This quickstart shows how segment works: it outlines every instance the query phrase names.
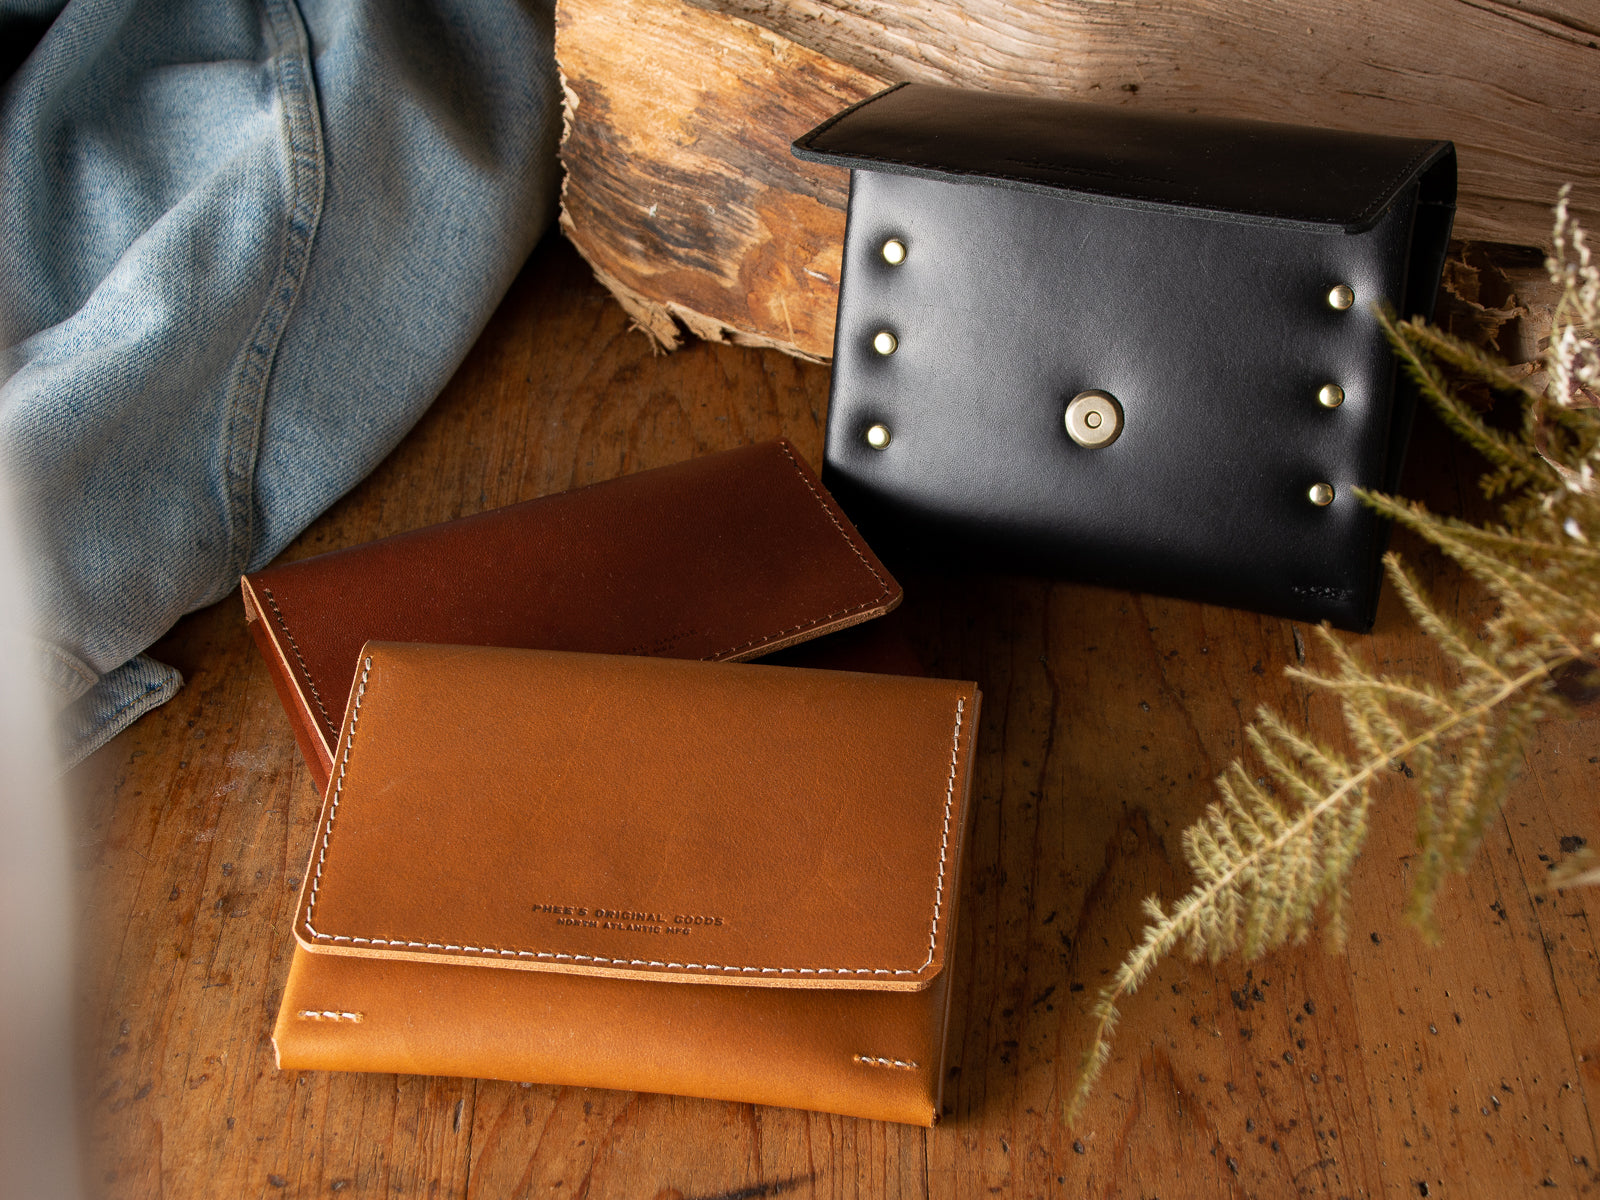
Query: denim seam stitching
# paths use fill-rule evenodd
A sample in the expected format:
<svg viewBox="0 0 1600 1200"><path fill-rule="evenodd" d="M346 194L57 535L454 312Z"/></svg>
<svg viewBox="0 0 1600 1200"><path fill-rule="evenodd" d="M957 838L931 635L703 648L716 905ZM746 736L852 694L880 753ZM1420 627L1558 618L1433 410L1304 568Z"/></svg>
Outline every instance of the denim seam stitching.
<svg viewBox="0 0 1600 1200"><path fill-rule="evenodd" d="M134 719L175 695L183 681L166 677L144 684L139 692L129 698L104 717L96 717L93 728L87 737L71 748L64 756L63 767L71 767L84 760L106 744L126 727L114 728L122 715L137 706L142 706ZM150 697L158 693L165 693L154 705L145 705Z"/></svg>
<svg viewBox="0 0 1600 1200"><path fill-rule="evenodd" d="M105 723L109 724L126 711L147 697L153 692L161 690L167 686L168 680L162 679L145 685L140 692L127 700L107 716Z"/></svg>
<svg viewBox="0 0 1600 1200"><path fill-rule="evenodd" d="M283 220L282 249L264 306L246 343L228 390L229 425L225 458L232 568L222 575L238 575L254 541L254 479L266 398L278 345L307 273L311 245L319 224L325 183L321 133L309 60L309 43L291 0L262 0L263 23L271 48L271 67L280 103L280 126L289 197Z"/></svg>

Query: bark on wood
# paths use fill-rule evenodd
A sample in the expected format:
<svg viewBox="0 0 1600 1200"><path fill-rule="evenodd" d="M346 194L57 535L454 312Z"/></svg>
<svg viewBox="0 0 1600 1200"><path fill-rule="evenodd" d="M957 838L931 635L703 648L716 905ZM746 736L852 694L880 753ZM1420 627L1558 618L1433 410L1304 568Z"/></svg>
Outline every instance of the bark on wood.
<svg viewBox="0 0 1600 1200"><path fill-rule="evenodd" d="M665 0L608 0L558 12L558 52L562 58L567 110L562 228L639 325L666 348L678 345L681 326L704 339L777 346L816 360L831 354L847 185L846 172L799 162L788 153L791 140L838 109L878 91L880 78L833 62L753 25Z"/></svg>
<svg viewBox="0 0 1600 1200"><path fill-rule="evenodd" d="M841 0L559 0L557 49L569 101L563 229L640 326L665 347L676 346L685 330L706 338L774 346L817 360L830 354L847 185L845 172L798 162L789 155L789 141L834 111L895 79L958 83L1168 110L1212 113L1457 140L1461 166L1460 238L1536 246L1548 240L1551 206L1562 182L1572 182L1578 212L1600 212L1600 17L1535 11L1506 4L1400 0L1358 6L1315 0L1241 7L1212 0L1185 0L1153 10L1129 0L968 0L962 5L916 0L891 5Z"/></svg>

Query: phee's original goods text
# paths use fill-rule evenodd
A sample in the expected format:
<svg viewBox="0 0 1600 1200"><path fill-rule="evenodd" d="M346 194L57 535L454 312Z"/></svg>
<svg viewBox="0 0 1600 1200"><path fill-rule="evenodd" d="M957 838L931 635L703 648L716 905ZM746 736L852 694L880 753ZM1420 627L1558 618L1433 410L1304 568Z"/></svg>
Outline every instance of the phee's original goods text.
<svg viewBox="0 0 1600 1200"><path fill-rule="evenodd" d="M602 929L623 932L687 936L697 927L719 927L725 925L721 915L691 914L674 914L669 917L661 912L593 906L550 904L532 905L533 913L552 916L558 926Z"/></svg>

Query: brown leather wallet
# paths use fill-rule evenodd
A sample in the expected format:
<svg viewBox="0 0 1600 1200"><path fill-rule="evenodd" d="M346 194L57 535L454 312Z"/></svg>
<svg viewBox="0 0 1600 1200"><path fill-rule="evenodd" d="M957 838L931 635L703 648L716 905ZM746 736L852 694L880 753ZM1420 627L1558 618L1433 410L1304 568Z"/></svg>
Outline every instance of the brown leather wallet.
<svg viewBox="0 0 1600 1200"><path fill-rule="evenodd" d="M949 978L979 696L974 684L933 679L571 653L371 643L362 654L295 919L296 947L274 1034L280 1067L453 1075L658 1092L797 1107L927 1126L939 1115Z"/></svg>
<svg viewBox="0 0 1600 1200"><path fill-rule="evenodd" d="M889 612L903 592L787 441L775 441L703 457L271 568L243 577L242 588L248 626L266 662L318 791L325 791L338 732L337 715L349 692L361 646L368 639L555 649L733 661L752 658Z"/></svg>

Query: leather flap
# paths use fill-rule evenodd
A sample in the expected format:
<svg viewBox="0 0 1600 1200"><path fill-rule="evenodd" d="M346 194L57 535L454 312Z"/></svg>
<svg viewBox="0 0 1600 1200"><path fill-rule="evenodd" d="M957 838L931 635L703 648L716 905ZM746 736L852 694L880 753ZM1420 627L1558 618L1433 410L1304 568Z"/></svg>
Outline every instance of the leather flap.
<svg viewBox="0 0 1600 1200"><path fill-rule="evenodd" d="M1244 120L1177 115L1127 107L998 94L918 84L900 84L843 111L792 144L797 157L857 169L987 182L1136 208L1175 209L1236 220L1357 234L1371 228L1400 194L1422 179L1422 201L1454 204L1455 150L1449 141L1401 138Z"/></svg>
<svg viewBox="0 0 1600 1200"><path fill-rule="evenodd" d="M506 968L743 985L920 990L943 968L956 890L978 698L974 685L943 680L558 652L369 643L352 692L296 920L296 937L310 951Z"/></svg>

